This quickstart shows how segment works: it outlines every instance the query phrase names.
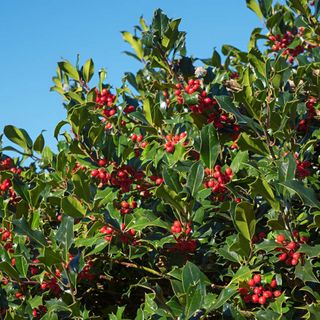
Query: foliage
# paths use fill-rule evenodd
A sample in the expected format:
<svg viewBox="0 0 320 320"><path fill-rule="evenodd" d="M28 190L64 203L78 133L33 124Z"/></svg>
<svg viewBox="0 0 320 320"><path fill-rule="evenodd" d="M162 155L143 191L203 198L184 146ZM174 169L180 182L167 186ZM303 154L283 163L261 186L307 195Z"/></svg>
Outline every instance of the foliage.
<svg viewBox="0 0 320 320"><path fill-rule="evenodd" d="M142 18L134 33L122 32L123 38L134 50L126 53L141 62L142 68L135 74L127 72L119 89L106 83L106 70L99 69L98 84L94 85L94 62L90 59L81 66L78 61L75 67L68 61L59 62L52 89L63 96L67 117L56 126L57 152L46 146L42 133L33 142L25 130L9 125L4 128L4 135L14 146L1 146L0 179L0 217L1 221L0 262L0 319L255 319L320 319L320 267L319 136L320 25L318 21L320 1L310 5L305 1L288 0L286 5L272 4L272 0L251 0L246 3L265 23L267 32L257 28L251 34L247 53L227 44L222 49L223 58L215 49L211 58L200 60L186 55L185 32L179 31L180 19L172 20L158 9L150 26ZM8 158L7 152L14 152L18 157Z"/></svg>

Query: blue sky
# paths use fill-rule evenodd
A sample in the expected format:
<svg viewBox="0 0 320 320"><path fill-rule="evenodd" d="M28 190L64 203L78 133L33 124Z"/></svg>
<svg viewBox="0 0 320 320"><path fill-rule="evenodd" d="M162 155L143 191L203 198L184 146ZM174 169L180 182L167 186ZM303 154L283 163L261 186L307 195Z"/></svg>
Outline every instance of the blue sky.
<svg viewBox="0 0 320 320"><path fill-rule="evenodd" d="M187 32L187 53L202 58L210 57L214 46L219 50L224 43L230 44L245 50L251 31L254 27L261 27L261 23L254 13L246 8L245 0L231 0L227 1L215 0L189 1L171 0L133 0L105 1L63 0L45 1L41 0L23 1L11 0L13 1L2 1L0 5L0 37L1 41L0 60L1 71L0 82L0 132L7 123L27 130L34 139L44 128L46 141L52 148L55 144L53 131L56 124L65 117L65 111L62 105L62 98L56 93L48 91L52 84L51 79L55 74L56 62L64 58L74 62L78 53L82 62L92 57L97 69L104 66L108 72L108 82L116 86L120 84L123 72L137 70L138 64L131 58L122 53L130 47L122 41L120 30L132 31L142 14L149 23L155 9L162 8L169 17L182 18L180 29Z"/></svg>

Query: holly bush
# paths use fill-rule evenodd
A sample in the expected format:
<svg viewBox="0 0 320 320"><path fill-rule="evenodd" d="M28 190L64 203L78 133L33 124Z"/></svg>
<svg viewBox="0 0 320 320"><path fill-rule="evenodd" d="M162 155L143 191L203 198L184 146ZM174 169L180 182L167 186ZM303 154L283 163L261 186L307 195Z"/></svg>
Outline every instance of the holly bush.
<svg viewBox="0 0 320 320"><path fill-rule="evenodd" d="M0 178L0 256L0 306L1 319L269 319L320 319L320 249L319 154L320 26L319 21L320 1L311 4L304 0L288 0L286 4L272 4L272 0L248 0L246 5L263 20L265 27L252 30L247 53L229 45L224 45L220 53L215 50L209 59L197 59L186 54L186 33L179 30L180 19L170 19L158 8L149 26L142 17L132 33L126 31L121 34L134 50L126 53L141 62L142 67L137 73L126 72L120 88L114 88L106 82L106 71L102 68L94 78L94 63L90 58L81 66L78 60L76 66L65 60L59 62L52 89L62 95L67 118L57 124L54 134L57 141L57 150L49 149L41 133L34 142L25 130L9 125L3 129L7 141L14 144L1 147Z"/></svg>

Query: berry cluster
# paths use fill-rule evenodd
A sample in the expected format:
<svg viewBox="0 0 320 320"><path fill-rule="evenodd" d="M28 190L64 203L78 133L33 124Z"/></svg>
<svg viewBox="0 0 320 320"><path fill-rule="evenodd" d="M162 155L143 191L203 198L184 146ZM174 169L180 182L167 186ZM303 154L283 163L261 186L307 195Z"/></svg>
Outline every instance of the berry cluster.
<svg viewBox="0 0 320 320"><path fill-rule="evenodd" d="M112 227L106 226L102 226L104 227L100 228L99 232L105 235L104 239L107 241L111 241L112 239L113 233L114 231Z"/></svg>
<svg viewBox="0 0 320 320"><path fill-rule="evenodd" d="M0 185L0 189L2 194L3 193L10 189L11 185L11 181L10 179L5 179Z"/></svg>
<svg viewBox="0 0 320 320"><path fill-rule="evenodd" d="M198 98L197 104L192 105L188 106L190 110L194 113L202 114L206 115L208 123L213 123L214 127L218 129L229 128L229 126L234 136L239 130L239 126L234 124L234 118L229 114L223 111L218 105L216 100L208 96L207 92L201 89L199 80L190 79L187 85L183 87L182 84L176 84L175 96L177 97L178 104L184 104L184 100L182 96L183 93L191 95L198 91Z"/></svg>
<svg viewBox="0 0 320 320"><path fill-rule="evenodd" d="M50 274L46 272L45 274L46 278L46 280L41 283L40 287L42 291L50 290L51 293L56 296L59 296L62 291L58 283L58 279L56 279L61 277L60 271L58 270L55 271L56 275L54 276L50 276Z"/></svg>
<svg viewBox="0 0 320 320"><path fill-rule="evenodd" d="M130 138L132 142L138 142L138 143L142 142L143 138L143 135L139 134L141 135L138 135L134 133L135 134L132 134Z"/></svg>
<svg viewBox="0 0 320 320"><path fill-rule="evenodd" d="M130 203L126 201L121 201L120 205L121 209L120 207L120 213L124 215L127 214L131 213L133 209L135 209L137 206L137 202L135 201L131 201L131 203Z"/></svg>
<svg viewBox="0 0 320 320"><path fill-rule="evenodd" d="M307 113L305 119L300 120L298 124L297 130L300 132L304 132L308 131L308 128L310 124L314 121L315 117L317 114L315 107L318 103L317 99L313 97L309 97L306 103Z"/></svg>
<svg viewBox="0 0 320 320"><path fill-rule="evenodd" d="M126 226L123 222L121 225L121 229L122 233L120 236L120 238L121 242L126 244L130 242L134 245L136 244L136 241L134 241L134 236L136 235L136 231L134 229L130 229L126 231L125 230Z"/></svg>
<svg viewBox="0 0 320 320"><path fill-rule="evenodd" d="M41 319L41 317L45 316L43 315L47 313L47 308L43 305L39 305L41 306L38 306L38 308L34 308L32 312L32 316L36 319Z"/></svg>
<svg viewBox="0 0 320 320"><path fill-rule="evenodd" d="M102 113L104 117L102 118L102 122L105 123L105 129L108 130L112 128L112 123L108 122L107 119L115 115L117 111L116 106L115 108L114 103L116 99L116 95L113 95L108 89L104 88L101 92L97 89L95 89L96 95L96 104L97 102L96 108L99 109L103 109Z"/></svg>
<svg viewBox="0 0 320 320"><path fill-rule="evenodd" d="M189 79L188 84L183 87L183 85L179 83L177 84L176 85L176 89L174 93L177 98L177 100L178 104L182 105L184 102L184 98L183 100L182 94L185 93L190 95L196 92L200 89L200 80Z"/></svg>
<svg viewBox="0 0 320 320"><path fill-rule="evenodd" d="M101 92L96 88L95 90L96 94L96 98L97 108L103 108L101 107L106 106L110 107L113 106L116 96L112 94L111 93L108 89L104 88Z"/></svg>
<svg viewBox="0 0 320 320"><path fill-rule="evenodd" d="M169 153L173 153L175 149L175 145L181 141L182 140L186 138L187 134L187 132L183 132L178 135L173 136L170 134L169 134L165 136L166 142L164 146L165 150ZM185 146L189 143L186 141L184 141L183 144Z"/></svg>
<svg viewBox="0 0 320 320"><path fill-rule="evenodd" d="M166 98L165 102L168 107L170 103L170 98L169 94L167 90L164 90L163 92L163 96Z"/></svg>
<svg viewBox="0 0 320 320"><path fill-rule="evenodd" d="M12 235L11 231L10 231L6 229L0 228L1 237L1 241L5 243L3 244L2 244L4 248L7 252L12 253L14 252L12 239Z"/></svg>
<svg viewBox="0 0 320 320"><path fill-rule="evenodd" d="M303 179L311 174L311 171L308 169L311 165L312 164L308 161L304 161L296 160L297 167L296 168L296 174L297 178Z"/></svg>
<svg viewBox="0 0 320 320"><path fill-rule="evenodd" d="M128 105L130 106L125 107L123 111L127 114L131 113L135 111L135 107L132 105Z"/></svg>
<svg viewBox="0 0 320 320"><path fill-rule="evenodd" d="M79 272L78 278L79 282L81 280L85 280L92 281L94 280L96 276L95 274L90 272L91 270L93 265L93 261L89 260L85 265L80 273Z"/></svg>
<svg viewBox="0 0 320 320"><path fill-rule="evenodd" d="M38 267L38 265L40 262L41 261L37 258L36 258L34 259L33 260L31 265L30 263L30 272L32 276L38 274L40 271Z"/></svg>
<svg viewBox="0 0 320 320"><path fill-rule="evenodd" d="M9 202L14 205L15 204L19 201L19 199L16 194L12 187L12 183L10 179L8 178L4 179L0 185L0 194L4 195L7 191L9 198ZM11 158L7 157L5 159L0 161L0 171L10 171L14 174L20 175L22 171L21 168L19 168L15 167Z"/></svg>
<svg viewBox="0 0 320 320"><path fill-rule="evenodd" d="M275 279L272 280L270 284L266 284L262 285L261 282L261 274L255 274L248 282L246 287L240 287L239 292L244 302L248 304L250 303L263 305L270 301L270 299L279 297L283 293L277 289L277 283Z"/></svg>
<svg viewBox="0 0 320 320"><path fill-rule="evenodd" d="M179 220L175 220L172 225L171 228L171 232L174 234L179 234L183 232L187 235L190 234L191 230L191 223L187 223L184 227Z"/></svg>
<svg viewBox="0 0 320 320"><path fill-rule="evenodd" d="M256 243L260 242L264 240L266 236L266 232L261 231L261 232L258 233L258 235L254 235L252 239L252 243ZM237 200L236 201L237 203Z"/></svg>
<svg viewBox="0 0 320 320"><path fill-rule="evenodd" d="M11 158L7 157L5 159L0 161L0 171L6 171L10 170L12 173L20 175L22 171L20 168L15 167Z"/></svg>
<svg viewBox="0 0 320 320"><path fill-rule="evenodd" d="M170 246L169 252L173 252L178 251L185 253L192 253L196 251L197 247L197 240L193 239L178 238L177 240L176 238L177 243L175 243L171 248Z"/></svg>
<svg viewBox="0 0 320 320"><path fill-rule="evenodd" d="M135 245L135 241L132 241L134 236L136 235L136 231L134 229L130 229L126 231L125 230L126 227L124 223L122 223L121 226L121 230L120 239L122 243L127 243L131 242ZM99 232L105 235L104 239L109 242L111 241L116 232L112 227L108 226L102 226L104 227L100 228Z"/></svg>
<svg viewBox="0 0 320 320"><path fill-rule="evenodd" d="M77 171L82 170L80 171L85 171L86 169L86 167L77 162L72 170L72 174L75 174Z"/></svg>
<svg viewBox="0 0 320 320"><path fill-rule="evenodd" d="M288 30L285 34L281 35L280 34L276 35L271 35L269 36L269 40L273 43L272 48L273 51L278 51L284 49L283 53L282 54L283 56L287 56L290 63L293 63L295 57L304 52L305 49L303 45L298 45L294 48L289 48L289 46L293 41L296 37L301 37L304 31L304 29L303 28L299 28L298 34L294 34Z"/></svg>
<svg viewBox="0 0 320 320"><path fill-rule="evenodd" d="M128 165L122 165L121 167L117 167L117 164L113 162L111 164L113 167L113 171L110 173L104 168L95 169L91 171L91 176L99 181L98 188L102 188L108 185L116 187L120 189L124 193L129 192L132 184L136 184L136 188L142 196L145 193L148 186L144 182L144 175L143 171L139 170L139 171L135 170L132 166ZM140 193L143 191L145 191L143 194Z"/></svg>
<svg viewBox="0 0 320 320"><path fill-rule="evenodd" d="M172 225L171 228L171 232L174 236L176 243L171 247L169 251L171 252L178 251L188 253L195 252L197 247L197 241L193 239L189 239L188 236L191 232L191 222L186 223L185 225L181 224L181 222L177 220L175 220Z"/></svg>
<svg viewBox="0 0 320 320"><path fill-rule="evenodd" d="M11 167L13 167L13 163L11 158L7 157L6 158L0 161L0 171L10 170Z"/></svg>
<svg viewBox="0 0 320 320"><path fill-rule="evenodd" d="M223 201L228 192L228 190L225 185L231 181L233 176L232 169L228 166L223 174L222 169L220 165L216 165L213 169L206 168L205 171L206 178L204 183L204 187L207 188L211 188L212 191L215 198L219 201Z"/></svg>
<svg viewBox="0 0 320 320"><path fill-rule="evenodd" d="M149 177L151 181L155 182L156 185L161 185L164 181L165 180L161 177L154 175L153 175Z"/></svg>
<svg viewBox="0 0 320 320"><path fill-rule="evenodd" d="M132 134L130 138L132 142L137 143L138 147L142 148L143 150L148 144L148 142L147 141L143 141L143 135L138 135L134 133L135 134ZM139 149L135 149L136 158L140 156L140 151Z"/></svg>
<svg viewBox="0 0 320 320"><path fill-rule="evenodd" d="M293 235L296 241L290 241L286 239L284 234L280 234L276 236L276 242L281 245L283 246L278 248L275 250L283 252L278 256L279 261L286 262L284 263L288 266L294 266L298 264L299 260L303 263L303 256L304 255L297 251L299 248L301 243L303 243L307 242L308 238L304 236L300 236L299 232L294 230Z"/></svg>

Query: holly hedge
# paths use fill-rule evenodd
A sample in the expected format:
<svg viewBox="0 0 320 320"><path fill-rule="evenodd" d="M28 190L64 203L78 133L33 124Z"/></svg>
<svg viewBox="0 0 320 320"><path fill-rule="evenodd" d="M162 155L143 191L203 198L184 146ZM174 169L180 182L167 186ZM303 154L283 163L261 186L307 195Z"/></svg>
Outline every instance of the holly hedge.
<svg viewBox="0 0 320 320"><path fill-rule="evenodd" d="M319 199L320 107L320 1L288 0L286 4L273 4L271 0L247 0L247 6L264 21L264 28L253 29L246 53L230 45L224 45L220 53L215 50L210 58L201 60L186 55L186 33L179 30L180 19L170 19L158 8L149 26L142 17L132 33L122 32L123 39L134 49L125 53L142 63L138 73L125 72L121 88L114 88L106 82L106 71L102 68L94 78L94 63L90 58L81 66L79 61L74 65L65 60L59 62L52 90L62 95L67 118L57 124L54 134L57 141L57 151L50 150L41 134L33 141L25 130L9 125L2 130L10 146L1 145L0 172L0 319L111 319L320 319L320 203Z"/></svg>

